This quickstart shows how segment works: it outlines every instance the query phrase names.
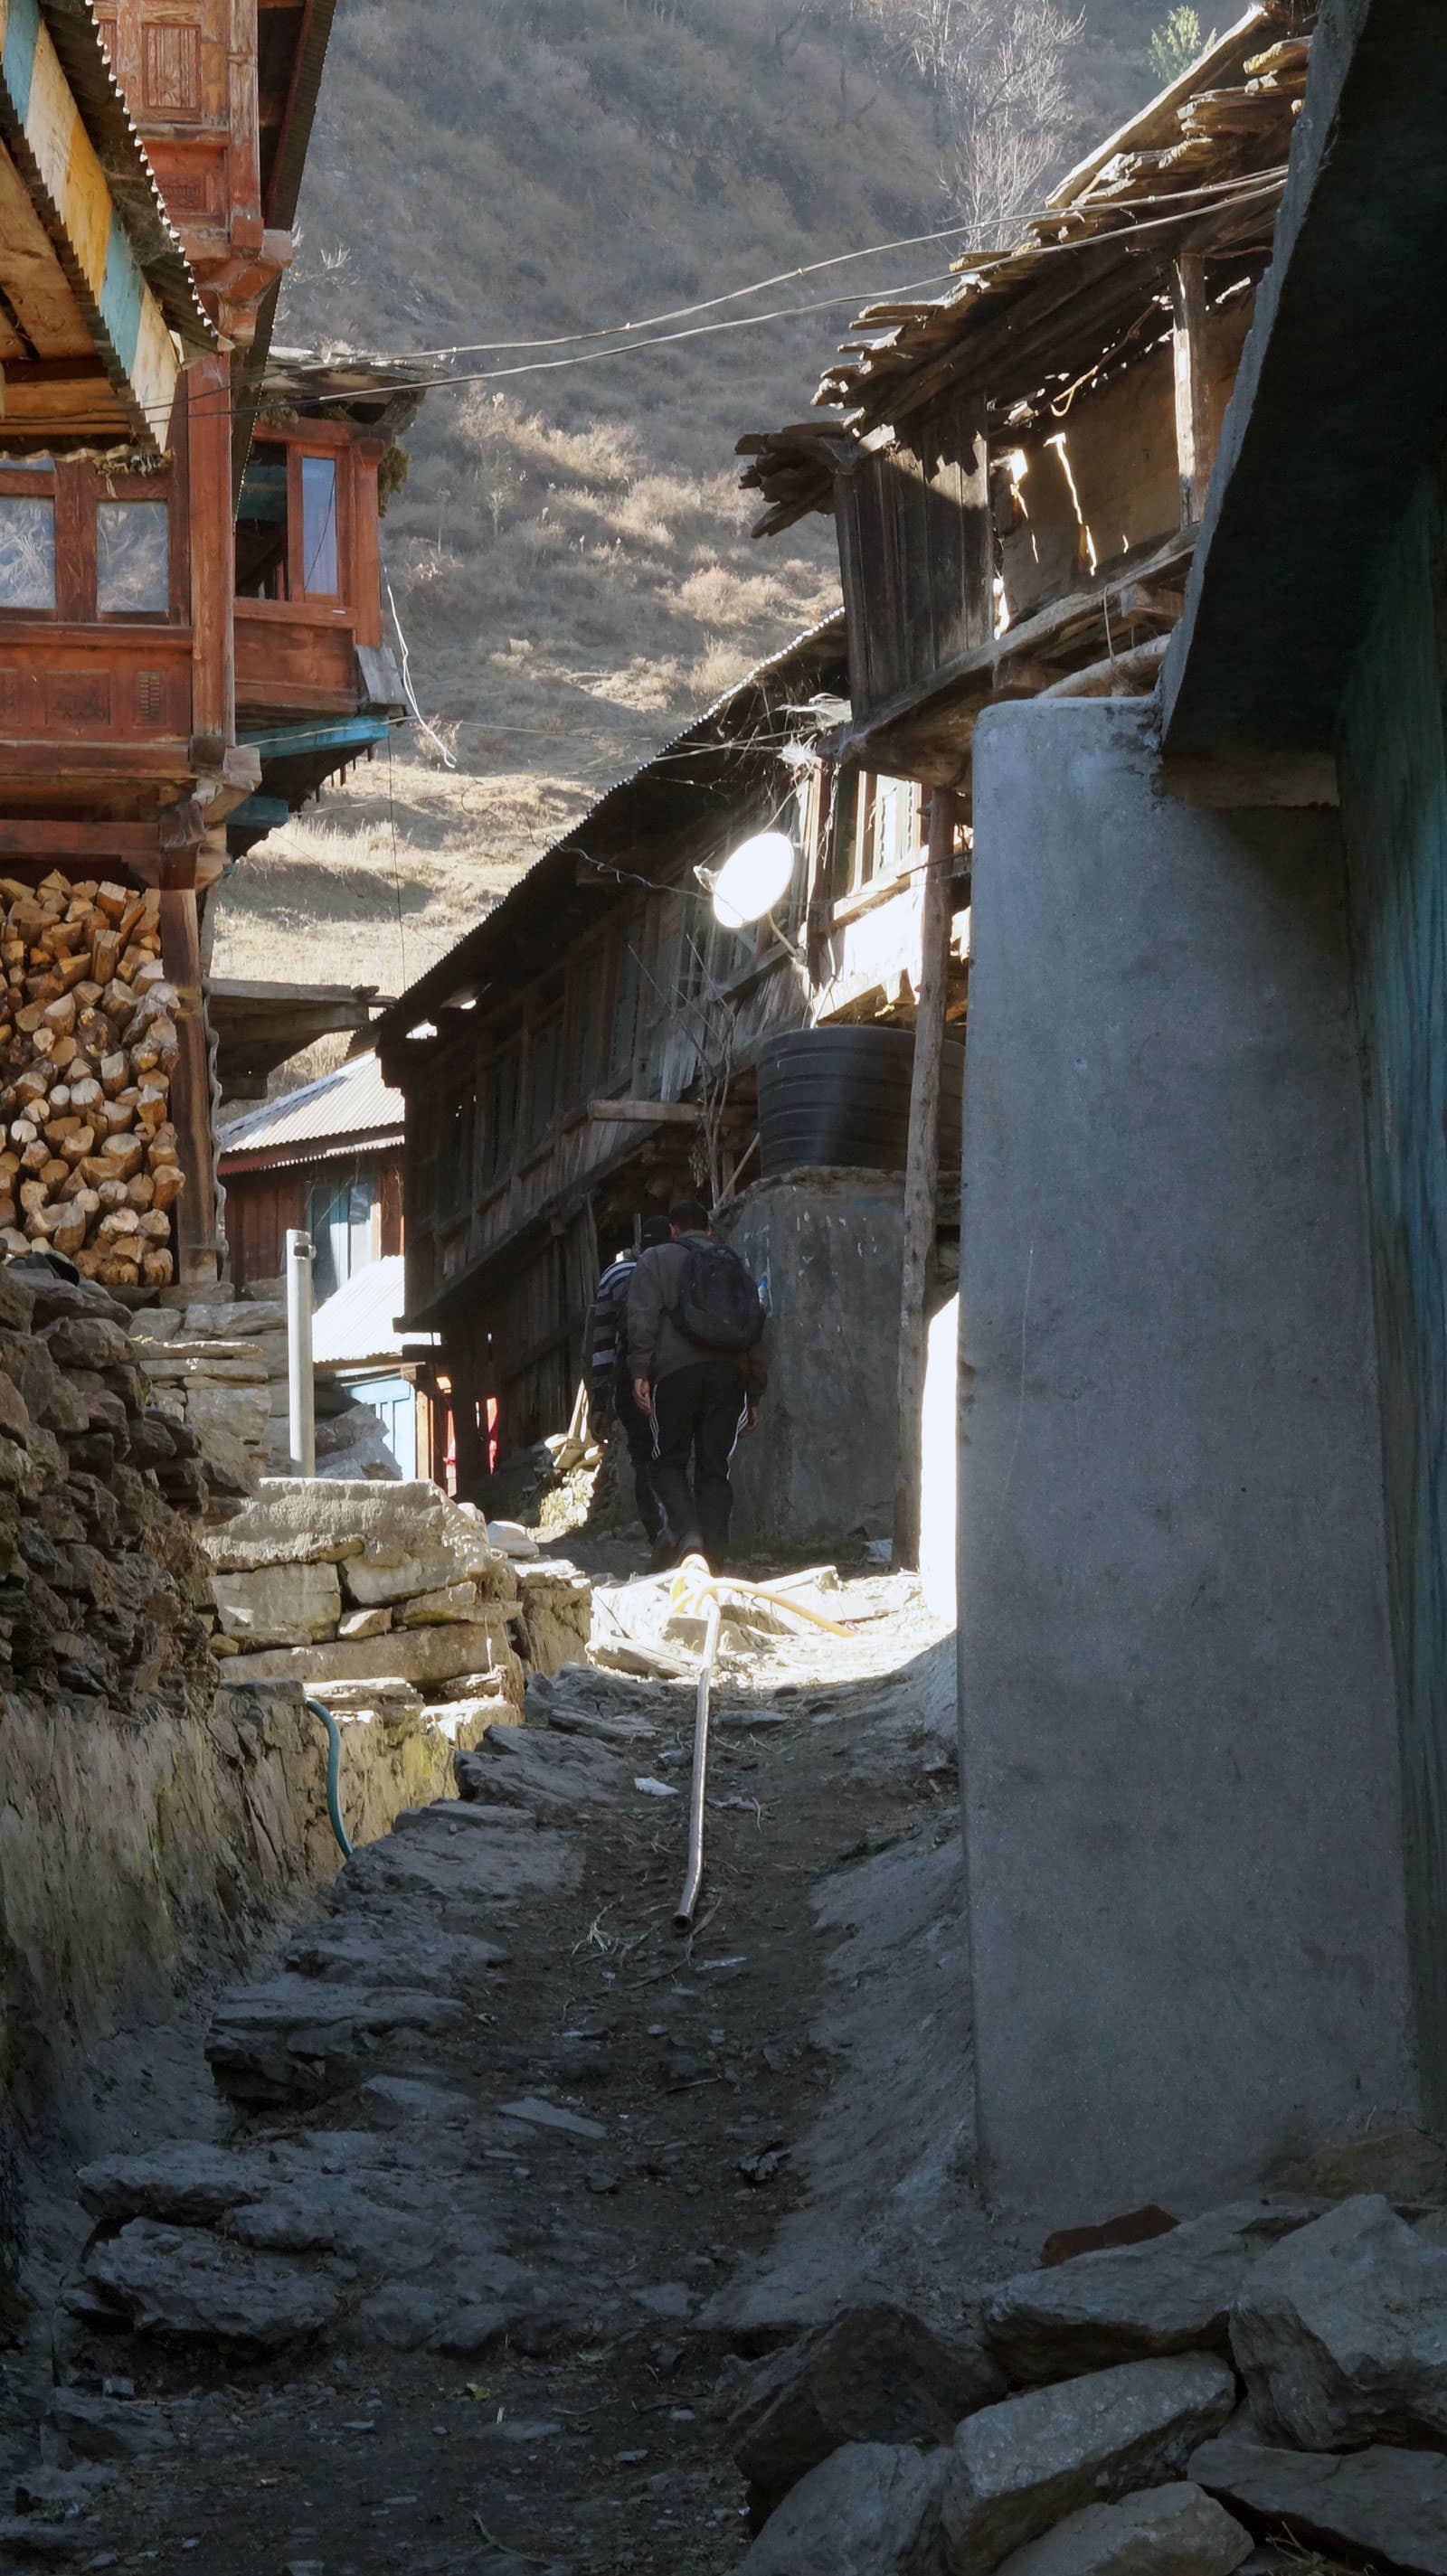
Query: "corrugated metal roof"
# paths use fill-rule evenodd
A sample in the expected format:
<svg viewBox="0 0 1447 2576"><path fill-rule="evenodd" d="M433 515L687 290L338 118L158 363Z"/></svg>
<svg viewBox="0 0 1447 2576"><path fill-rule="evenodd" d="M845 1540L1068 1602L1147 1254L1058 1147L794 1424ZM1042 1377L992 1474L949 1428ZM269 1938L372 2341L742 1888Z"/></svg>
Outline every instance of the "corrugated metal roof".
<svg viewBox="0 0 1447 2576"><path fill-rule="evenodd" d="M218 1141L221 1155L259 1152L360 1135L401 1135L404 1116L403 1094L387 1086L375 1055L370 1053L284 1097L265 1104L220 1127Z"/></svg>
<svg viewBox="0 0 1447 2576"><path fill-rule="evenodd" d="M313 1344L314 1365L327 1368L350 1368L399 1357L404 1338L413 1341L431 1336L404 1335L398 1323L405 1306L405 1256L398 1254L374 1261L354 1272L350 1280L318 1309L314 1319Z"/></svg>

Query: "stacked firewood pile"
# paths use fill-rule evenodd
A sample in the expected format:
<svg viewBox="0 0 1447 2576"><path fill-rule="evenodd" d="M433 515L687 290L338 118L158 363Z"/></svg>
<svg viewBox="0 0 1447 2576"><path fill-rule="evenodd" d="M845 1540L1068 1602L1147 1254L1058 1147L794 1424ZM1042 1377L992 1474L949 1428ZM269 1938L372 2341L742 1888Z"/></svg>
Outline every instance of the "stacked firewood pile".
<svg viewBox="0 0 1447 2576"><path fill-rule="evenodd" d="M35 887L0 878L0 1214L0 1248L13 1256L48 1247L71 1257L83 1274L111 1287L165 1287L174 1276L171 1209L183 1186L169 1096L178 1043L175 1021L178 998L161 965L160 896L110 883L72 883L55 872Z"/></svg>

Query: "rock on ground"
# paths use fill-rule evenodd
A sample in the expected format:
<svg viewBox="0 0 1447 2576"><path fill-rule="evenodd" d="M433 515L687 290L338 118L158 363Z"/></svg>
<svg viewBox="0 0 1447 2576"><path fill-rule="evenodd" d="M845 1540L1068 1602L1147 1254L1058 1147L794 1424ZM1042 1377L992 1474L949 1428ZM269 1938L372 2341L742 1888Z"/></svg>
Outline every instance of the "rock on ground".
<svg viewBox="0 0 1447 2576"><path fill-rule="evenodd" d="M942 2502L948 2565L956 2576L978 2576L1079 2508L1178 2477L1195 2446L1226 2423L1235 2405L1235 2381L1229 2369L1211 2357L1194 2355L1133 2363L1006 2400L966 2419L955 2435Z"/></svg>
<svg viewBox="0 0 1447 2576"><path fill-rule="evenodd" d="M773 2358L755 2375L728 2424L727 2445L747 2482L756 2530L801 2478L845 2444L948 2444L961 2417L1005 2395L1006 2382L979 2338L946 2343L906 2308L881 2304L847 2311Z"/></svg>
<svg viewBox="0 0 1447 2576"><path fill-rule="evenodd" d="M1265 2432L1310 2451L1355 2448L1381 2438L1406 2443L1447 2441L1447 2251L1427 2243L1378 2196L1349 2199L1272 2251L1248 2274L1232 2313L1230 2343L1250 2393L1254 2414Z"/></svg>
<svg viewBox="0 0 1447 2576"><path fill-rule="evenodd" d="M1447 2576L1447 2456L1378 2445L1344 2455L1299 2452L1269 2445L1241 2420L1195 2453L1189 2464L1190 2477L1257 2531L1327 2550L1338 2550L1407 2576Z"/></svg>
<svg viewBox="0 0 1447 2576"><path fill-rule="evenodd" d="M947 2454L939 2450L925 2457L912 2447L871 2443L846 2446L811 2471L780 2506L742 2563L738 2576L941 2576L943 2564L939 2511Z"/></svg>
<svg viewBox="0 0 1447 2576"><path fill-rule="evenodd" d="M132 2331L229 2344L255 2350L274 2350L322 2330L336 2318L342 2305L336 2289L314 2269L228 2244L210 2234L137 2219L89 2249L80 2279L67 2295L66 2305L84 2318L127 2324Z"/></svg>
<svg viewBox="0 0 1447 2576"><path fill-rule="evenodd" d="M1005 2561L1000 2576L1233 2576L1253 2551L1252 2536L1197 2485L1184 2482L1141 2491L1113 2504L1086 2506Z"/></svg>
<svg viewBox="0 0 1447 2576"><path fill-rule="evenodd" d="M989 2339L1013 2382L1046 2383L1131 2360L1192 2350L1229 2350L1228 2322L1232 2303L1254 2263L1281 2239L1319 2215L1321 2205L1303 2199L1232 2206L1133 2245L1080 2254L1053 2269L1025 2274L1006 2283L987 2301L985 2319Z"/></svg>

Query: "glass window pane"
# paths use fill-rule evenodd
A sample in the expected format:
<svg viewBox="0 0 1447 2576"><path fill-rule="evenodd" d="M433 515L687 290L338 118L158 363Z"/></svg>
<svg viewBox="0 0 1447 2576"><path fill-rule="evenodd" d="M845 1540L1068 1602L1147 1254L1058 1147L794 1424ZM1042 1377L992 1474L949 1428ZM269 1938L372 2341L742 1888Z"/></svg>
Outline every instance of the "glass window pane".
<svg viewBox="0 0 1447 2576"><path fill-rule="evenodd" d="M97 509L97 602L101 614L165 614L169 608L169 510L164 502L101 502Z"/></svg>
<svg viewBox="0 0 1447 2576"><path fill-rule="evenodd" d="M307 456L302 461L304 590L311 595L337 596L339 590L336 503L336 467L333 459Z"/></svg>
<svg viewBox="0 0 1447 2576"><path fill-rule="evenodd" d="M55 579L55 521L53 501L41 498L0 496L0 607L54 610L56 602Z"/></svg>

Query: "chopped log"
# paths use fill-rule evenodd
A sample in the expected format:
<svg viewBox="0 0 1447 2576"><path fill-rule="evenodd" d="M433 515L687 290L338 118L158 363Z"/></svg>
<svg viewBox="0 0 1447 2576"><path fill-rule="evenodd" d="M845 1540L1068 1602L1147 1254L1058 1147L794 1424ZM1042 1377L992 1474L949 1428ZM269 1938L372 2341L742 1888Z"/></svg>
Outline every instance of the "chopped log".
<svg viewBox="0 0 1447 2576"><path fill-rule="evenodd" d="M92 961L94 978L104 987L115 976L122 950L120 938L115 930L99 933L94 944Z"/></svg>
<svg viewBox="0 0 1447 2576"><path fill-rule="evenodd" d="M93 1155L96 1141L94 1128L83 1126L74 1134L68 1137L59 1148L68 1164L74 1167Z"/></svg>
<svg viewBox="0 0 1447 2576"><path fill-rule="evenodd" d="M69 1087L70 1104L74 1109L88 1116L92 1115L102 1107L105 1096L102 1085L92 1077L84 1077L71 1083Z"/></svg>
<svg viewBox="0 0 1447 2576"><path fill-rule="evenodd" d="M120 1206L106 1210L99 1219L97 1230L97 1240L104 1243L135 1234L139 1231L140 1218L137 1212L128 1206Z"/></svg>
<svg viewBox="0 0 1447 2576"><path fill-rule="evenodd" d="M140 1265L136 1259L119 1257L112 1253L105 1253L100 1257L93 1275L105 1286L136 1286L140 1280Z"/></svg>
<svg viewBox="0 0 1447 2576"><path fill-rule="evenodd" d="M169 1241L170 1229L170 1215L160 1211L141 1211L138 1220L138 1230L141 1237L149 1243L165 1243Z"/></svg>
<svg viewBox="0 0 1447 2576"><path fill-rule="evenodd" d="M130 909L134 900L132 890L108 881L97 886L95 899L97 907L113 925L118 924Z"/></svg>
<svg viewBox="0 0 1447 2576"><path fill-rule="evenodd" d="M172 1252L167 1248L150 1249L143 1255L141 1267L143 1280L149 1286L165 1286L171 1284L174 1274L174 1261Z"/></svg>
<svg viewBox="0 0 1447 2576"><path fill-rule="evenodd" d="M179 1198L184 1188L185 1176L175 1164L153 1170L154 1190L154 1206L159 1210L167 1209Z"/></svg>
<svg viewBox="0 0 1447 2576"><path fill-rule="evenodd" d="M107 1134L121 1134L129 1131L134 1124L136 1104L134 1095L123 1095L116 1100L103 1102L96 1114L97 1128Z"/></svg>
<svg viewBox="0 0 1447 2576"><path fill-rule="evenodd" d="M118 1050L109 1054L101 1061L99 1075L105 1094L113 1099L126 1087L129 1073L128 1061L124 1052Z"/></svg>
<svg viewBox="0 0 1447 2576"><path fill-rule="evenodd" d="M149 1172L141 1172L132 1177L125 1185L128 1203L140 1210L147 1211L153 1206L155 1197L155 1179Z"/></svg>
<svg viewBox="0 0 1447 2576"><path fill-rule="evenodd" d="M111 1174L101 1181L96 1189L97 1207L109 1212L129 1204L128 1183L117 1176Z"/></svg>
<svg viewBox="0 0 1447 2576"><path fill-rule="evenodd" d="M51 1153L41 1169L40 1178L47 1190L52 1192L68 1178L70 1168L63 1158Z"/></svg>
<svg viewBox="0 0 1447 2576"><path fill-rule="evenodd" d="M127 1179L140 1168L143 1155L143 1141L135 1135L122 1133L109 1137L102 1149L101 1158L118 1178Z"/></svg>

